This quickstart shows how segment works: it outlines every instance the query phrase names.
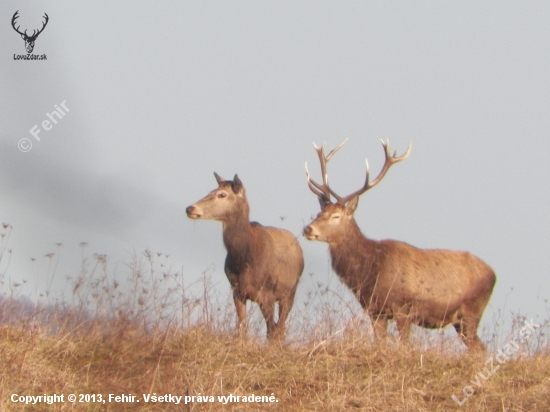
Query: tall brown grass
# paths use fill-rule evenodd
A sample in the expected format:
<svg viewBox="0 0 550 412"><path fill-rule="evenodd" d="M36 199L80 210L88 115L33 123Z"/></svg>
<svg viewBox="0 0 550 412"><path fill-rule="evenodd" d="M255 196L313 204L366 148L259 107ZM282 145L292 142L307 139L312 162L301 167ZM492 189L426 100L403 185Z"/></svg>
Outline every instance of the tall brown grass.
<svg viewBox="0 0 550 412"><path fill-rule="evenodd" d="M550 411L550 362L547 340L548 324L542 325L521 348L485 380L477 377L488 367L487 360L499 346L496 334L487 354L467 354L456 337L417 330L412 345L403 345L390 336L386 343L373 344L369 321L336 289L320 286L309 293L306 302L297 302L289 322L289 336L285 345L265 343L262 316L251 316L249 337L244 338L234 335L235 313L230 297L216 292L210 275L205 273L198 285L184 285L183 273L171 270L167 256L148 251L134 255L130 263L116 273L108 271L108 258L102 255L86 256L84 243L80 274L66 281L71 295L66 299L53 298L51 293L43 294L42 301L24 301L13 292L19 287L4 279L0 313L0 411L39 411L62 410L89 411L206 411L229 410L337 411L350 410L373 411ZM138 402L67 402L68 394L101 394L106 401L110 395L135 395ZM10 401L13 394L25 396L63 394L65 398L61 403L27 405ZM194 401L179 404L145 402L144 395L196 396ZM218 396L272 396L277 402L218 402ZM510 338L521 326L524 319L520 317L510 327ZM196 401L199 396L213 397L214 402ZM467 385L475 392L467 397L462 390ZM453 396L464 403L459 407ZM480 386L470 382L478 378ZM356 314L345 317L344 312Z"/></svg>

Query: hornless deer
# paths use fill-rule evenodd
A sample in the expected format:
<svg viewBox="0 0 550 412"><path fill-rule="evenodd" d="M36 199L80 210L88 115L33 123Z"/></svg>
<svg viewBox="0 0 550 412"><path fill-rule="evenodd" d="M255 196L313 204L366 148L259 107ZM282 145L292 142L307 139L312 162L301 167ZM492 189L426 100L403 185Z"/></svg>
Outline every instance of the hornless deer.
<svg viewBox="0 0 550 412"><path fill-rule="evenodd" d="M249 206L241 180L235 174L234 181L226 181L214 172L219 187L192 206L187 207L186 212L189 218L221 221L223 225L223 241L227 251L225 263L225 272L231 285L238 318L237 330L244 331L246 315L246 301L250 300L259 304L267 325L267 339L284 339L285 334L284 323L292 307L297 286L304 267L303 253L294 235L285 230L272 227L265 227L258 223L249 221ZM274 322L274 305L279 301L279 312L278 323Z"/></svg>
<svg viewBox="0 0 550 412"><path fill-rule="evenodd" d="M485 262L467 252L440 250L423 250L403 242L392 240L375 241L363 236L353 216L358 204L359 196L379 183L392 165L405 159L410 153L410 144L406 153L399 157L390 154L389 142L382 142L385 152L385 163L378 177L370 183L368 163L365 182L362 188L344 197L340 197L329 187L326 165L334 153L343 146L345 141L325 156L324 145L319 148L314 145L320 161L323 183L319 184L311 179L306 167L308 186L319 199L321 210L314 221L304 228L303 234L307 239L328 242L333 269L344 283L354 292L363 308L367 311L373 323L376 338L379 342L386 336L388 319L395 319L402 342L408 343L411 323L428 328L441 328L451 323L470 350L483 350L484 346L476 333L483 312L491 295L496 279L494 272ZM331 196L336 199L336 203L331 202Z"/></svg>

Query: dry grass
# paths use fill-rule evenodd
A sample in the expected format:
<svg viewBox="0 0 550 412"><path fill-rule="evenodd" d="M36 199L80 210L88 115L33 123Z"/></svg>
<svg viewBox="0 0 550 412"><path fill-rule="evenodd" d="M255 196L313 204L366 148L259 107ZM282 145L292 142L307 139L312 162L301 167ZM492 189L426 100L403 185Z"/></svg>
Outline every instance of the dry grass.
<svg viewBox="0 0 550 412"><path fill-rule="evenodd" d="M337 310L317 311L323 315L312 324L300 319L295 310L291 322L298 329L285 345L263 343L261 328L252 320L250 338L233 335L234 313L231 302L208 293L192 298L182 284L181 274L171 272L163 256L146 251L142 258L138 257L126 268L127 278L117 281L117 275L107 273L105 257L83 258L81 274L70 281L72 296L69 303L35 304L23 311L19 309L20 301L4 297L0 305L0 411L46 411L55 410L100 411L151 410L183 411L246 410L322 411L360 410L365 411L550 411L550 359L545 338L548 324L542 327L529 339L535 346L529 355L518 352L485 380L478 377L491 367L486 362L491 354L471 355L454 350L452 345L432 345L432 349L401 345L393 340L379 345L372 344L368 323L355 319L335 331ZM141 402L115 403L71 403L66 401L68 394L101 394L105 400L110 395L133 394ZM11 402L11 395L64 394L65 403L26 405ZM144 403L143 395L213 396L213 402L165 403ZM274 396L278 402L255 403L231 402L224 405L217 397L230 395ZM471 386L475 391L460 407L451 397L464 400L464 386ZM209 290L208 276L199 289ZM470 382L478 378L480 386ZM14 285L8 285L12 296Z"/></svg>
<svg viewBox="0 0 550 412"><path fill-rule="evenodd" d="M460 409L466 411L550 411L550 359L547 354L508 362L492 376L460 407L451 399L452 394L463 400L462 390L485 366L486 357L442 354L436 351L422 352L395 345L372 346L351 331L334 342L323 345L310 344L292 348L264 344L213 331L205 325L183 330L171 328L162 332L147 333L131 324L105 325L92 323L85 330L50 335L38 329L30 330L9 326L0 329L0 410L31 410L10 401L10 395L69 394L135 394L141 403L76 404L70 409L67 404L33 406L32 410L84 410L88 411L151 410L303 410L444 411ZM213 395L216 403L191 403L184 405L144 403L141 394ZM278 403L235 403L224 405L216 401L218 396L237 395L275 395Z"/></svg>

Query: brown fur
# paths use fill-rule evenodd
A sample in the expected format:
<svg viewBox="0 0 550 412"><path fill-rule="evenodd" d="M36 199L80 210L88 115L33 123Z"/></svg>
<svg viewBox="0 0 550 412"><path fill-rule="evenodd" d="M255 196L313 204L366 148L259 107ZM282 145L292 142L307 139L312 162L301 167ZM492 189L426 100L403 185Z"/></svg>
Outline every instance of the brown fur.
<svg viewBox="0 0 550 412"><path fill-rule="evenodd" d="M476 333L484 309L491 295L496 278L491 268L481 260L469 253L444 250L422 250L405 243L393 240L374 241L365 237L360 231L352 215L348 214L345 206L329 204L303 232L310 239L328 241L333 269L347 286L355 293L360 303L367 311L374 323L377 339L381 339L386 332L388 319L395 319L403 341L407 341L411 323L430 328L439 328L451 323L470 348L484 348ZM340 216L340 225L330 225L330 220L335 214Z"/></svg>
<svg viewBox="0 0 550 412"><path fill-rule="evenodd" d="M225 181L216 174L219 187L197 203L186 208L189 218L219 220L223 225L223 241L228 253L225 262L225 272L230 282L237 311L238 319L237 329L244 330L246 315L246 299L258 303L266 321L268 338L284 339L285 332L284 324L292 306L299 279L303 270L304 264L302 251L295 237L288 231L272 227L265 227L258 223L249 221L249 206L242 183L236 175L233 181ZM274 320L274 304L279 301L279 318L276 324Z"/></svg>
<svg viewBox="0 0 550 412"><path fill-rule="evenodd" d="M357 225L353 216L358 204L359 196L380 182L392 164L402 161L410 154L410 147L403 156L390 155L389 143L382 143L386 154L386 161L379 175L373 182L369 182L368 170L364 186L359 190L345 197L340 197L329 188L326 170L326 164L333 155L345 142L325 156L323 147L315 147L320 159L323 183L317 183L308 176L308 186L318 196L322 210L314 221L303 230L307 239L328 242L333 269L344 283L354 292L360 303L372 319L377 340L381 340L387 333L387 320L395 319L403 343L408 341L411 323L430 328L441 328L449 324L453 325L469 349L484 349L483 345L476 332L484 310L490 298L496 279L494 272L485 262L467 252L419 249L406 243L393 240L374 241L364 236ZM331 195L337 199L336 205L331 202Z"/></svg>

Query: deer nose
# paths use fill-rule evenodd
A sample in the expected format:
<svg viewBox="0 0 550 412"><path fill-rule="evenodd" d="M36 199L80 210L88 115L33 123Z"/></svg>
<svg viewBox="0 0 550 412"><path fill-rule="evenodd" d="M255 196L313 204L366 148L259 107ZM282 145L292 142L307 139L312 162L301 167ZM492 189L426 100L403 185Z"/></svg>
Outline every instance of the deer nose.
<svg viewBox="0 0 550 412"><path fill-rule="evenodd" d="M305 227L303 231L303 236L307 238L309 240L319 240L319 233L317 233L317 230L311 225L309 225Z"/></svg>
<svg viewBox="0 0 550 412"><path fill-rule="evenodd" d="M197 217L196 209L197 208L193 205L186 208L186 212L189 218L190 217Z"/></svg>

